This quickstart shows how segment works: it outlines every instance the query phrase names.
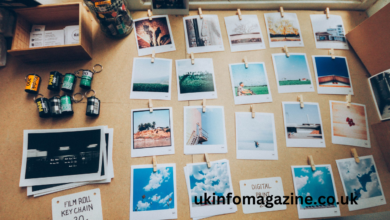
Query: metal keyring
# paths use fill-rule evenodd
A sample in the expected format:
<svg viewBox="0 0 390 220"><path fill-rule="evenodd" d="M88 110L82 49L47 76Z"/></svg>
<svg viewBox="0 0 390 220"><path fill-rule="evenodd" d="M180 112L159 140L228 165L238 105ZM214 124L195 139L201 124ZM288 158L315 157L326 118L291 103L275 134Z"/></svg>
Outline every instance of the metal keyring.
<svg viewBox="0 0 390 220"><path fill-rule="evenodd" d="M38 96L45 97L41 94L37 94L37 95L33 97L34 103L35 101Z"/></svg>
<svg viewBox="0 0 390 220"><path fill-rule="evenodd" d="M73 94L72 98L75 103L78 103L82 101L84 97L85 96L80 93L76 93L74 94ZM81 99L78 100L74 97L77 95L81 95Z"/></svg>
<svg viewBox="0 0 390 220"><path fill-rule="evenodd" d="M103 66L100 64L95 64L93 67L94 74L95 73L99 73L103 70ZM95 67L98 66L100 67L100 70L98 71L95 70Z"/></svg>
<svg viewBox="0 0 390 220"><path fill-rule="evenodd" d="M85 96L86 98L89 98L88 95L89 92L93 91L93 95L92 96L95 96L96 95L96 92L95 91L91 89L91 90L85 92ZM92 97L90 96L90 97Z"/></svg>
<svg viewBox="0 0 390 220"><path fill-rule="evenodd" d="M60 99L60 95L56 95L54 96L53 95L53 99L55 97L59 99Z"/></svg>
<svg viewBox="0 0 390 220"><path fill-rule="evenodd" d="M82 77L78 76L80 72L80 71L84 71L84 69L78 69L80 70L76 70L74 73L74 74L76 78L80 78Z"/></svg>

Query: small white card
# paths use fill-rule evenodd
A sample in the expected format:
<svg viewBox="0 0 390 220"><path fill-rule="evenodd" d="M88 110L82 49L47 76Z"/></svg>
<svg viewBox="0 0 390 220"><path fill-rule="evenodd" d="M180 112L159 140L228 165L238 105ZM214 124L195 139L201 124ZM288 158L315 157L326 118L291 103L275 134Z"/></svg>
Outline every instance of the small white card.
<svg viewBox="0 0 390 220"><path fill-rule="evenodd" d="M44 31L37 31L35 32L31 32L30 35L30 42L29 47L32 48L37 47L41 47L43 46L44 38Z"/></svg>
<svg viewBox="0 0 390 220"><path fill-rule="evenodd" d="M64 28L65 40L64 39L65 44L78 44L79 42L79 25L69 25L71 26L67 26Z"/></svg>
<svg viewBox="0 0 390 220"><path fill-rule="evenodd" d="M282 204L280 205L276 205L272 202L267 204L266 197L271 196L275 199L279 197L283 200L284 193L282 181L281 177L274 177L272 178L265 178L246 180L241 180L240 185L241 197L250 197L249 202L245 203L247 204L242 203L243 210L244 214L249 214L254 213L271 211L286 210L287 206ZM259 196L263 197L264 205L258 205L257 203ZM257 202L253 203L253 200ZM252 198L255 197L255 199Z"/></svg>
<svg viewBox="0 0 390 220"><path fill-rule="evenodd" d="M45 31L44 34L44 41L43 46L51 46L64 45L64 30L54 30L50 31Z"/></svg>
<svg viewBox="0 0 390 220"><path fill-rule="evenodd" d="M77 193L68 195L54 198L52 200L52 212L53 220L75 220L73 219L82 220L82 219L89 220L103 220L103 215L102 210L100 190L99 188L95 189Z"/></svg>

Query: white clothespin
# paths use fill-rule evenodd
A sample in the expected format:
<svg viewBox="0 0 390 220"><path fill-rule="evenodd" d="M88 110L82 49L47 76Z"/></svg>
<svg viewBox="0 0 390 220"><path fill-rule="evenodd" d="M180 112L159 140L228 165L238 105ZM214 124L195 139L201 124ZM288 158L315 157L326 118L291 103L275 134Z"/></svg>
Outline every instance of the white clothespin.
<svg viewBox="0 0 390 220"><path fill-rule="evenodd" d="M154 112L153 111L153 106L152 99L149 99L149 103L150 113Z"/></svg>
<svg viewBox="0 0 390 220"><path fill-rule="evenodd" d="M151 63L154 63L155 59L155 50L153 50L152 53Z"/></svg>
<svg viewBox="0 0 390 220"><path fill-rule="evenodd" d="M332 47L329 51L329 55L331 55L332 59L335 59L335 53L333 48Z"/></svg>
<svg viewBox="0 0 390 220"><path fill-rule="evenodd" d="M239 18L239 20L242 20L241 10L239 9L237 9L237 14Z"/></svg>
<svg viewBox="0 0 390 220"><path fill-rule="evenodd" d="M208 153L205 153L205 158L207 165L208 168L211 168L211 164L209 158Z"/></svg>
<svg viewBox="0 0 390 220"><path fill-rule="evenodd" d="M251 108L252 118L256 118L255 117L254 105L253 104L249 107Z"/></svg>
<svg viewBox="0 0 390 220"><path fill-rule="evenodd" d="M284 53L285 52L287 57L290 57L289 51L287 46L285 45L283 49L284 49Z"/></svg>
<svg viewBox="0 0 390 220"><path fill-rule="evenodd" d="M303 108L304 108L304 106L303 95L299 95L297 98L297 99L300 103L300 107Z"/></svg>
<svg viewBox="0 0 390 220"><path fill-rule="evenodd" d="M283 7L280 7L280 12L282 19L284 16L284 11Z"/></svg>
<svg viewBox="0 0 390 220"><path fill-rule="evenodd" d="M203 18L202 10L199 6L198 10L200 19L204 19Z"/></svg>
<svg viewBox="0 0 390 220"><path fill-rule="evenodd" d="M316 170L314 161L312 155L308 155L308 162L312 169L312 171L315 171Z"/></svg>
<svg viewBox="0 0 390 220"><path fill-rule="evenodd" d="M351 153L354 158L356 163L360 163L360 161L359 157L355 148L352 148L351 151Z"/></svg>
<svg viewBox="0 0 390 220"><path fill-rule="evenodd" d="M190 55L191 61L191 63L193 66L195 62L194 61L195 57L194 59L194 54L192 51Z"/></svg>
<svg viewBox="0 0 390 220"><path fill-rule="evenodd" d="M326 17L328 20L330 16L330 11L328 6L325 11Z"/></svg>
<svg viewBox="0 0 390 220"><path fill-rule="evenodd" d="M243 60L245 64L245 68L248 68L248 64L247 57L245 55Z"/></svg>
<svg viewBox="0 0 390 220"><path fill-rule="evenodd" d="M150 9L149 8L147 14L149 18L149 20L152 20L152 14Z"/></svg>
<svg viewBox="0 0 390 220"><path fill-rule="evenodd" d="M202 108L203 113L206 112L206 99L203 99Z"/></svg>
<svg viewBox="0 0 390 220"><path fill-rule="evenodd" d="M348 94L346 97L347 107L349 108L351 105L351 94Z"/></svg>
<svg viewBox="0 0 390 220"><path fill-rule="evenodd" d="M156 172L157 170L157 161L156 156L153 156L152 158L153 168L153 172Z"/></svg>

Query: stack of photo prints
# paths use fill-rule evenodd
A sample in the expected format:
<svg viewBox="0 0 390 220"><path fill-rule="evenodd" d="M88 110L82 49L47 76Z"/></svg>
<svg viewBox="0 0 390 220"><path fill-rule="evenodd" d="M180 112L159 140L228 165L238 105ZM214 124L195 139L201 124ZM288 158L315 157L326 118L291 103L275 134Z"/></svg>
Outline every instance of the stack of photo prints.
<svg viewBox="0 0 390 220"><path fill-rule="evenodd" d="M114 171L112 159L113 147L113 130L105 126L98 126L98 127L63 129L31 130L24 130L23 151L22 164L19 187L27 187L27 195L36 197L64 190L89 184L110 183L112 178L114 178Z"/></svg>

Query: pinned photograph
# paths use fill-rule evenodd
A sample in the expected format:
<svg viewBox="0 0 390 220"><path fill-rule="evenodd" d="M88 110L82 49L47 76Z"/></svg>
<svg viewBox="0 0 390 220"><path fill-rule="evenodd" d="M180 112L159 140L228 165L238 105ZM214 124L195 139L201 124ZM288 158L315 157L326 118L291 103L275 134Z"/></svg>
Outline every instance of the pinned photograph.
<svg viewBox="0 0 390 220"><path fill-rule="evenodd" d="M146 219L150 220L171 219L177 219L177 203L176 180L176 164L158 164L156 173L153 170L153 165L135 165L131 166L131 182L130 205L130 219L135 220L137 219L142 220Z"/></svg>
<svg viewBox="0 0 390 220"><path fill-rule="evenodd" d="M203 15L203 19L200 19L199 15L194 16L183 17L187 53L199 53L219 51L224 51L224 46L223 44L219 21L217 15Z"/></svg>
<svg viewBox="0 0 390 220"><path fill-rule="evenodd" d="M216 161L212 161L209 169L206 163L196 163L188 164L185 168L184 167L189 197L190 213L191 218L199 218L236 212L237 208L232 201L234 194L231 178L230 168L228 160L220 160ZM205 194L210 197L209 202L205 201ZM229 198L230 204L227 204Z"/></svg>
<svg viewBox="0 0 390 220"><path fill-rule="evenodd" d="M184 153L187 154L219 153L227 153L227 146L225 126L224 107L222 106L207 106L205 110L207 112L203 112L202 106L184 106Z"/></svg>
<svg viewBox="0 0 390 220"><path fill-rule="evenodd" d="M313 172L311 166L292 166L293 182L294 182L295 194L298 198L298 202L297 206L299 218L318 218L340 216L340 208L338 204L337 194L335 186L334 181L331 165L315 165L316 170ZM313 198L306 201L306 197L309 197ZM323 199L323 197L328 198L334 198L332 199Z"/></svg>
<svg viewBox="0 0 390 220"><path fill-rule="evenodd" d="M171 87L172 65L172 59L165 59L155 58L154 63L151 62L151 58L134 58L132 76L130 99L152 99L171 100Z"/></svg>
<svg viewBox="0 0 390 220"><path fill-rule="evenodd" d="M152 0L152 8L153 14L158 15L164 15L168 14L177 15L188 15L189 13L189 0Z"/></svg>
<svg viewBox="0 0 390 220"><path fill-rule="evenodd" d="M351 79L347 62L346 58L337 56L333 60L331 56L312 56L314 68L317 80L317 88L319 94L343 94L347 95L349 94L353 95L353 91Z"/></svg>
<svg viewBox="0 0 390 220"><path fill-rule="evenodd" d="M147 17L139 19L134 20L135 35L138 51L138 56L151 55L155 50L155 53L160 53L172 51L176 50L169 21L167 14L160 16L152 16L152 21Z"/></svg>
<svg viewBox="0 0 390 220"><path fill-rule="evenodd" d="M360 162L358 164L354 158L341 159L336 161L340 175L343 185L344 191L346 196L350 197L356 197L356 204L352 204L348 203L349 211L353 211L362 209L369 208L386 204L386 200L383 191L375 163L372 155L368 156L359 157Z"/></svg>
<svg viewBox="0 0 390 220"><path fill-rule="evenodd" d="M236 64L229 64L231 78L233 91L233 95L235 104L246 104L255 103L272 102L272 98L267 75L264 63L248 63L248 68L245 68L245 64L241 63Z"/></svg>
<svg viewBox="0 0 390 220"><path fill-rule="evenodd" d="M323 131L323 127L321 118L320 109L318 103L311 103L305 102L302 109L299 102L282 102L283 108L285 131L286 143L287 147L325 147L325 140Z"/></svg>
<svg viewBox="0 0 390 220"><path fill-rule="evenodd" d="M351 103L351 107L347 107L347 102L329 101L330 105L330 109L332 136L332 144L338 144L347 145L360 147L371 148L369 132L368 124L365 105L355 103Z"/></svg>
<svg viewBox="0 0 390 220"><path fill-rule="evenodd" d="M23 149L23 155L19 187L65 183L72 182L77 182L101 180L106 179L106 175L101 176L101 168L102 166L105 142L105 126L100 126L96 127L84 128L60 129L30 130L24 130Z"/></svg>
<svg viewBox="0 0 390 220"><path fill-rule="evenodd" d="M173 128L172 117L172 108L153 108L153 112L150 112L150 109L137 109L131 111L132 117L132 124L131 147L131 157L139 157L160 155L173 154L175 153L174 146Z"/></svg>
<svg viewBox="0 0 390 220"><path fill-rule="evenodd" d="M237 159L246 159L269 160L278 160L278 154L277 147L275 126L273 113L255 113L255 117L252 119L252 113L248 112L236 112L236 143Z"/></svg>
<svg viewBox="0 0 390 220"><path fill-rule="evenodd" d="M373 76L368 79L371 90L376 106L380 120L386 120L390 119L390 70L383 72Z"/></svg>
<svg viewBox="0 0 390 220"><path fill-rule="evenodd" d="M231 52L244 51L265 49L265 45L263 35L262 35L257 15L242 15L241 21L237 15L235 16L225 17L225 22L228 35Z"/></svg>
<svg viewBox="0 0 390 220"><path fill-rule="evenodd" d="M179 101L193 100L208 99L217 99L217 93L215 81L213 62L212 58L202 58L200 59L195 59L193 64L191 63L191 59L176 60L176 64L178 97Z"/></svg>
<svg viewBox="0 0 390 220"><path fill-rule="evenodd" d="M341 16L337 15L329 15L329 19L325 14L318 14L314 15L310 15L311 20L313 29L314 36L316 43L316 48L329 49L333 48L334 49L343 49L347 50L349 49L345 34L345 30Z"/></svg>
<svg viewBox="0 0 390 220"><path fill-rule="evenodd" d="M292 47L304 47L304 45L302 37L298 19L296 13L285 13L283 18L280 13L264 13L269 39L270 47L285 47L283 46Z"/></svg>
<svg viewBox="0 0 390 220"><path fill-rule="evenodd" d="M272 54L272 55L279 93L305 92L314 92L314 88L307 60L306 54L302 53L290 53L290 57L287 57L285 53L281 53L277 54Z"/></svg>

